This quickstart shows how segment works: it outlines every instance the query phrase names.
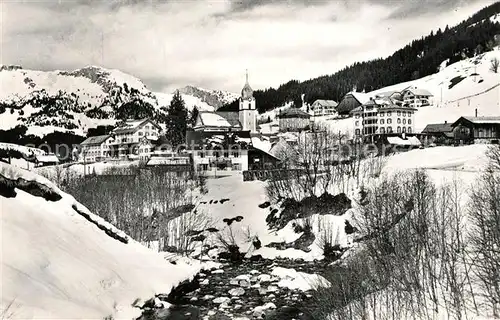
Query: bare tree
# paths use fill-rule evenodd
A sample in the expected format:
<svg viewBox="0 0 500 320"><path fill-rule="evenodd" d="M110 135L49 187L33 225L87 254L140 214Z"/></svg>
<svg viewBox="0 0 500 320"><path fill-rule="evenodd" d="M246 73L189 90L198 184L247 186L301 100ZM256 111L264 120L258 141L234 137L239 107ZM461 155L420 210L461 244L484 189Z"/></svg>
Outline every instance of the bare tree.
<svg viewBox="0 0 500 320"><path fill-rule="evenodd" d="M469 213L472 224L471 239L471 243L473 250L473 256L474 274L479 283L481 293L484 300L491 309L494 317L500 317L500 258L500 217L500 176L499 172L492 170L488 170L481 178L479 182L472 187L470 193Z"/></svg>
<svg viewBox="0 0 500 320"><path fill-rule="evenodd" d="M496 57L490 60L490 70L495 73L498 73L500 62L500 60Z"/></svg>

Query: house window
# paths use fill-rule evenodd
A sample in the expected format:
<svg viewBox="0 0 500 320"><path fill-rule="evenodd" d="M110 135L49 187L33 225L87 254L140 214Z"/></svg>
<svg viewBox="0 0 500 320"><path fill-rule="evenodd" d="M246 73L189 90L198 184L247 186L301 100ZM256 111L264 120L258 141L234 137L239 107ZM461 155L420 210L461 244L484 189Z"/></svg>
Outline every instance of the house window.
<svg viewBox="0 0 500 320"><path fill-rule="evenodd" d="M201 158L204 158L205 157L205 153L203 152L198 152L198 156Z"/></svg>
<svg viewBox="0 0 500 320"><path fill-rule="evenodd" d="M356 129L355 131L355 135L360 135L360 129Z"/></svg>
<svg viewBox="0 0 500 320"><path fill-rule="evenodd" d="M406 124L406 119L404 119L402 120L403 124Z"/></svg>
<svg viewBox="0 0 500 320"><path fill-rule="evenodd" d="M401 128L399 125L397 128L397 133L401 133Z"/></svg>
<svg viewBox="0 0 500 320"><path fill-rule="evenodd" d="M404 117L406 117L406 112L404 110L402 113L403 118Z"/></svg>
<svg viewBox="0 0 500 320"><path fill-rule="evenodd" d="M384 119L380 119L380 124L384 124Z"/></svg>
<svg viewBox="0 0 500 320"><path fill-rule="evenodd" d="M390 119L387 119L387 124L392 124L392 119L388 118Z"/></svg>
<svg viewBox="0 0 500 320"><path fill-rule="evenodd" d="M220 156L220 152L216 151L213 152L213 156L215 156L217 158L221 157Z"/></svg>
<svg viewBox="0 0 500 320"><path fill-rule="evenodd" d="M359 126L359 121L355 121L355 126Z"/></svg>
<svg viewBox="0 0 500 320"><path fill-rule="evenodd" d="M142 130L141 132L140 130L138 133L139 136L142 136L143 134Z"/></svg>
<svg viewBox="0 0 500 320"><path fill-rule="evenodd" d="M233 163L232 165L232 169L236 171L237 171L241 170L241 164L239 163Z"/></svg>
<svg viewBox="0 0 500 320"><path fill-rule="evenodd" d="M224 157L227 158L229 157L229 152L225 151L227 152L224 152Z"/></svg>
<svg viewBox="0 0 500 320"><path fill-rule="evenodd" d="M385 133L385 128L383 127L380 128L380 133L383 134Z"/></svg>
<svg viewBox="0 0 500 320"><path fill-rule="evenodd" d="M411 119L408 119L408 124L411 124Z"/></svg>
<svg viewBox="0 0 500 320"><path fill-rule="evenodd" d="M380 116L383 117L384 117L385 113L384 112L380 112Z"/></svg>
<svg viewBox="0 0 500 320"><path fill-rule="evenodd" d="M388 110L387 115L389 118L392 114L392 112L390 111L389 112Z"/></svg>
<svg viewBox="0 0 500 320"><path fill-rule="evenodd" d="M355 115L356 120L357 118L358 120L360 116L357 112Z"/></svg>
<svg viewBox="0 0 500 320"><path fill-rule="evenodd" d="M402 127L402 132L405 133L406 133L406 127Z"/></svg>
<svg viewBox="0 0 500 320"><path fill-rule="evenodd" d="M408 127L407 132L409 133L413 132L412 131L411 127Z"/></svg>
<svg viewBox="0 0 500 320"><path fill-rule="evenodd" d="M401 118L398 118L397 121L398 124L401 124Z"/></svg>
<svg viewBox="0 0 500 320"><path fill-rule="evenodd" d="M401 112L399 111L397 111L397 116L400 116L401 114Z"/></svg>
<svg viewBox="0 0 500 320"><path fill-rule="evenodd" d="M238 158L239 156L239 152L237 151L233 151L232 154L233 157Z"/></svg>

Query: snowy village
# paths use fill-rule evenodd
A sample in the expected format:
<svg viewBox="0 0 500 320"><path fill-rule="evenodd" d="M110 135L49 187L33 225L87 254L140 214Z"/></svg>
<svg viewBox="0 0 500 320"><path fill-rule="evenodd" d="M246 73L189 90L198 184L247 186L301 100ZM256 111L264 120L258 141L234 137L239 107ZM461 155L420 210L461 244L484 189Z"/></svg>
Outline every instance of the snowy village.
<svg viewBox="0 0 500 320"><path fill-rule="evenodd" d="M451 0L437 1L432 9L426 1L367 1L354 6L336 1L145 1L72 1L6 2L1 4L0 104L1 314L3 319L254 320L500 319L500 2L480 0L465 3ZM21 26L16 21L28 15L31 23Z"/></svg>

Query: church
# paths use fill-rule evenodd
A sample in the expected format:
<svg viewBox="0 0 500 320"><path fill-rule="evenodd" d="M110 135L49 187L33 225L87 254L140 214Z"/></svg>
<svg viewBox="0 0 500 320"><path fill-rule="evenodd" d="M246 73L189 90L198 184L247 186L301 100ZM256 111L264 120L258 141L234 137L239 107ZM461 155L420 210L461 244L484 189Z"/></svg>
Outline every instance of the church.
<svg viewBox="0 0 500 320"><path fill-rule="evenodd" d="M186 132L186 145L192 156L194 171L207 176L224 176L236 174L240 174L244 171L262 169L275 165L280 160L256 146L261 144L260 134L257 130L257 115L256 101L253 95L253 91L248 80L248 73L246 73L246 80L239 99L239 110L235 112L220 112L216 111L210 112L205 111L200 112L193 128L194 129Z"/></svg>
<svg viewBox="0 0 500 320"><path fill-rule="evenodd" d="M256 102L253 96L253 91L248 82L248 72L246 75L246 82L241 92L241 95L239 99L239 112L233 112L204 111L200 112L194 126L194 131L248 131L253 135L257 134L257 115Z"/></svg>

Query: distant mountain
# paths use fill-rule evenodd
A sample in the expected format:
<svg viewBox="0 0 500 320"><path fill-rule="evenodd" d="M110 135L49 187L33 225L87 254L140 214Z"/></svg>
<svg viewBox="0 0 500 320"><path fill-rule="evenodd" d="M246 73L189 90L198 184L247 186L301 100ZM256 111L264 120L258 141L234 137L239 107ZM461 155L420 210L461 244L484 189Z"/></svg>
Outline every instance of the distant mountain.
<svg viewBox="0 0 500 320"><path fill-rule="evenodd" d="M224 105L232 102L240 96L237 94L219 90L211 90L190 86L183 87L185 88L178 89L181 94L192 96L198 98L202 101L211 106L217 109Z"/></svg>
<svg viewBox="0 0 500 320"><path fill-rule="evenodd" d="M445 60L448 65L461 60L473 57L486 51L490 51L498 42L498 35L500 35L500 1L481 10L468 19L453 27L447 27L443 30L432 31L429 35L413 41L387 58L355 63L333 74L320 77L301 82L296 80L292 80L276 88L271 88L264 90L255 90L254 94L260 114L293 102L295 106L301 106L301 95L305 93L305 102L311 103L318 99L331 99L339 102L344 95L355 88L359 91L371 91L396 84L421 78L438 72ZM234 102L221 107L221 111L237 110L238 106L236 100Z"/></svg>
<svg viewBox="0 0 500 320"><path fill-rule="evenodd" d="M20 124L30 127L28 133L41 135L55 131L70 131L77 134L85 135L89 128L93 128L99 125L113 125L119 116L122 117L161 112L160 107L168 106L174 93L160 93L150 91L141 80L133 76L117 70L113 70L95 66L90 66L72 71L44 71L28 70L16 65L0 65L0 129L9 129ZM195 106L202 110L212 110L231 100L236 95L216 90L212 91L193 87L187 87L179 90L186 103L186 107L190 110ZM127 104L132 104L132 108L126 108ZM134 114L129 114L131 109Z"/></svg>

